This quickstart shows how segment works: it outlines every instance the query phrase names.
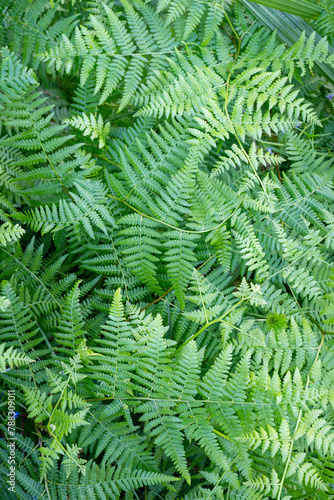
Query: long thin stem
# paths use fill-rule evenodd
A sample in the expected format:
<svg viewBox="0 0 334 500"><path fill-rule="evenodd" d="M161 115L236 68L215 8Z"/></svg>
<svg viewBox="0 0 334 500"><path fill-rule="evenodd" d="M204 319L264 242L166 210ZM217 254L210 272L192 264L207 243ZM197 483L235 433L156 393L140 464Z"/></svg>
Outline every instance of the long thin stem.
<svg viewBox="0 0 334 500"><path fill-rule="evenodd" d="M289 451L285 466L280 484L278 493L277 500L281 500L282 493L286 476L290 462L294 444L295 439L302 416L303 411L301 407L298 413L297 420L293 436L291 440ZM306 386L304 392L306 394L309 386L311 374L313 368L317 362L320 354L322 346L323 348L325 335L322 332L321 341L318 347L316 356L314 361L310 369L307 377Z"/></svg>
<svg viewBox="0 0 334 500"><path fill-rule="evenodd" d="M181 350L188 344L197 337L210 326L216 323L220 322L231 312L235 309L243 302L248 299L243 298L239 301L221 316L217 318L216 319L206 323L200 330L193 335L175 351L175 355Z"/></svg>

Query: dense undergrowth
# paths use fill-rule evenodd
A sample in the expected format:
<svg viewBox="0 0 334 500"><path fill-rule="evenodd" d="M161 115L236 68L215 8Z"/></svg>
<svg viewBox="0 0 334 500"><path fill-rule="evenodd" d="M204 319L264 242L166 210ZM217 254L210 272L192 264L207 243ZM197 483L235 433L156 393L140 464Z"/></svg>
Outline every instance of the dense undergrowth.
<svg viewBox="0 0 334 500"><path fill-rule="evenodd" d="M94 1L1 0L0 61L0 300L1 438L0 499L87 500L100 499L191 500L334 499L334 292L334 190L333 185L334 1L322 0L305 6L300 2L287 2L287 15L247 1L144 0ZM292 16L299 3L299 12L306 20ZM8 401L15 398L15 412Z"/></svg>

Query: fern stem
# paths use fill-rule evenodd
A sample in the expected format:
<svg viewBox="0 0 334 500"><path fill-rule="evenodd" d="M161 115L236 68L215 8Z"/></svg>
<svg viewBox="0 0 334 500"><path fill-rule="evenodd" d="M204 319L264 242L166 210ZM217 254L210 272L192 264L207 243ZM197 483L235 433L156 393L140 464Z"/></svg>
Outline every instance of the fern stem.
<svg viewBox="0 0 334 500"><path fill-rule="evenodd" d="M229 74L226 84L225 110L226 116L234 132L235 137L238 143L240 148L243 152L248 162L252 169L254 174L258 180L269 202L270 201L267 193L263 185L262 181L257 172L255 167L248 154L244 148L242 143L236 131L233 123L229 115L227 106L228 104L229 86L231 76L233 71L233 67L232 67ZM241 46L241 40L239 40L239 46L235 58L236 63L240 50Z"/></svg>
<svg viewBox="0 0 334 500"><path fill-rule="evenodd" d="M277 500L281 500L282 491L284 486L284 482L286 477L287 472L290 462L295 438L299 425L302 415L302 409L300 409L297 418L297 420L293 436L291 442L289 451L284 470L282 478L280 484Z"/></svg>
<svg viewBox="0 0 334 500"><path fill-rule="evenodd" d="M39 141L41 148L43 151L49 163L59 182L62 188L67 194L71 200L73 202L74 202L73 198L70 193L66 187L63 183L58 174L49 156L46 151L35 126L35 124L33 120L31 120L32 125L35 131L37 137Z"/></svg>
<svg viewBox="0 0 334 500"><path fill-rule="evenodd" d="M45 477L45 489L49 500L52 500L50 494L47 483L47 479Z"/></svg>
<svg viewBox="0 0 334 500"><path fill-rule="evenodd" d="M54 413L59 405L62 399L63 395L66 390L72 376L72 374L75 369L76 365L74 364L71 369L68 376L66 383L65 383L60 395L60 396L52 412L47 425L48 430L51 435L53 435L50 429L50 425L52 421L52 416L53 418Z"/></svg>
<svg viewBox="0 0 334 500"><path fill-rule="evenodd" d="M146 306L139 310L141 311L138 312L142 312L143 311L152 305L158 302L164 298L173 288L173 286L171 286L164 294L153 301Z"/></svg>
<svg viewBox="0 0 334 500"><path fill-rule="evenodd" d="M6 251L4 247L3 248L2 246L1 251L5 253L14 260L28 273L41 284L41 285L47 292L52 298L58 306L62 309L62 307L61 305L53 295L47 288L41 280L31 271L20 261L14 256L8 252Z"/></svg>
<svg viewBox="0 0 334 500"><path fill-rule="evenodd" d="M215 429L213 429L213 432L222 437L230 441L232 440L229 437Z"/></svg>
<svg viewBox="0 0 334 500"><path fill-rule="evenodd" d="M21 20L20 18L11 16L2 12L0 13L1 17L7 18L7 19L15 21L15 22L32 30L37 32L40 37L44 37L48 38L52 43L53 39L50 35L49 35L47 31L42 31L36 28L36 25L38 28L38 25L36 22L35 25L29 24Z"/></svg>
<svg viewBox="0 0 334 500"><path fill-rule="evenodd" d="M290 462L294 444L296 434L298 430L303 411L302 408L299 411L293 437L292 437L289 451L282 477L280 484L277 500L281 500L282 492L284 485L284 483L287 473ZM320 353L321 349L324 344L325 335L322 332L321 341L318 347L317 353L314 361L309 371L306 382L306 386L304 392L305 396L308 389L312 370L318 360Z"/></svg>
<svg viewBox="0 0 334 500"><path fill-rule="evenodd" d="M93 153L92 152L92 156L93 156L100 159L105 161L109 163L114 166L116 166L120 168L120 165L116 164L110 160L103 156Z"/></svg>
<svg viewBox="0 0 334 500"><path fill-rule="evenodd" d="M296 262L304 258L308 254L323 241L327 238L334 232L334 228L332 228L318 243L314 243L308 250L297 257L291 262L286 266L278 271L277 271L267 278L266 279L262 284L263 285L265 284L275 276L280 273L286 271L289 267L293 266Z"/></svg>
<svg viewBox="0 0 334 500"><path fill-rule="evenodd" d="M123 203L137 213L143 217L148 218L180 232L182 233L197 234L202 234L217 230L223 225L231 218L232 218L235 213L241 205L242 201L240 201L234 211L223 221L218 225L212 228L205 230L201 230L197 231L193 230L180 229L180 228L167 223L156 218L143 213L124 200L109 194L106 194L106 196Z"/></svg>
<svg viewBox="0 0 334 500"><path fill-rule="evenodd" d="M235 36L238 41L239 42L240 42L240 38L234 28L231 21L228 16L225 10L224 13L224 14Z"/></svg>
<svg viewBox="0 0 334 500"><path fill-rule="evenodd" d="M243 298L240 300L220 317L207 323L197 332L193 335L175 351L174 356L188 344L197 337L210 326L214 324L222 321L222 319L235 309L243 302L248 299Z"/></svg>

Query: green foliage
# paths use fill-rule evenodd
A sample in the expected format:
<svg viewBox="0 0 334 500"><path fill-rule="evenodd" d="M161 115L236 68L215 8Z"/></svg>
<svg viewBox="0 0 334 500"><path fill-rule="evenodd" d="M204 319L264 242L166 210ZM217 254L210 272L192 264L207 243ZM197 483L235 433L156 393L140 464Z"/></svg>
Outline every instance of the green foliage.
<svg viewBox="0 0 334 500"><path fill-rule="evenodd" d="M256 0L257 4L264 5L287 12L307 18L317 18L322 12L321 7L316 6L309 2L304 0L294 0L290 1L282 0L275 0L271 1L265 0Z"/></svg>
<svg viewBox="0 0 334 500"><path fill-rule="evenodd" d="M334 66L332 1L290 2L123 0L117 2L0 0L0 359L2 392L0 491L3 500L149 499L183 500L208 499L290 500L296 498L323 500L333 497L334 409L334 271L333 99ZM15 491L9 489L9 436L15 437ZM15 390L15 418L8 418L6 392ZM308 22L260 5L268 4L305 16Z"/></svg>
<svg viewBox="0 0 334 500"><path fill-rule="evenodd" d="M26 356L22 353L18 352L18 350L11 347L5 350L6 345L1 343L0 348L0 366L2 372L6 371L6 365L9 365L10 368L13 368L13 366L18 366L27 364L34 361L34 360Z"/></svg>
<svg viewBox="0 0 334 500"><path fill-rule="evenodd" d="M0 226L0 242L4 247L8 243L14 242L18 240L24 233L25 232L23 228L18 224L16 224L13 226L10 222L6 222Z"/></svg>

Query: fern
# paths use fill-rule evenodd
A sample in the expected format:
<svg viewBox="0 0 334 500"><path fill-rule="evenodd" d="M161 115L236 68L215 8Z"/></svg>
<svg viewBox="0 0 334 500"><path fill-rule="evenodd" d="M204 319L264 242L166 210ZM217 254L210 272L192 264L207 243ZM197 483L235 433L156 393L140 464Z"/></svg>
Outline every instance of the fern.
<svg viewBox="0 0 334 500"><path fill-rule="evenodd" d="M29 363L34 361L34 360L23 354L19 352L11 347L5 350L6 345L2 344L0 347L0 356L1 370L2 372L6 371L6 367L7 363L11 369L15 366L25 365Z"/></svg>
<svg viewBox="0 0 334 500"><path fill-rule="evenodd" d="M333 29L332 0L322 0L308 11L319 19L301 19L248 0L215 2L122 0L118 2L0 0L0 356L3 410L10 402L10 413L0 426L0 489L3 500L46 499L220 499L281 500L293 498L324 500L333 496L334 409L333 308L334 195L333 176ZM9 437L15 437L15 489L8 489L9 461ZM304 14L298 0L286 8Z"/></svg>
<svg viewBox="0 0 334 500"><path fill-rule="evenodd" d="M91 139L99 138L99 148L103 148L105 144L106 138L110 130L110 124L104 124L101 115L100 115L97 121L92 113L89 118L84 112L82 117L73 118L70 120L66 120L65 122L73 127L78 129L84 132L83 136L90 135Z"/></svg>
<svg viewBox="0 0 334 500"><path fill-rule="evenodd" d="M7 243L11 243L16 241L23 235L25 231L24 230L20 225L16 224L14 226L8 222L6 222L0 226L0 243L6 247Z"/></svg>

